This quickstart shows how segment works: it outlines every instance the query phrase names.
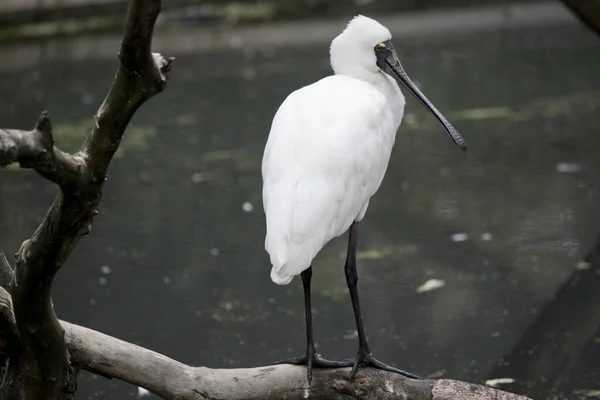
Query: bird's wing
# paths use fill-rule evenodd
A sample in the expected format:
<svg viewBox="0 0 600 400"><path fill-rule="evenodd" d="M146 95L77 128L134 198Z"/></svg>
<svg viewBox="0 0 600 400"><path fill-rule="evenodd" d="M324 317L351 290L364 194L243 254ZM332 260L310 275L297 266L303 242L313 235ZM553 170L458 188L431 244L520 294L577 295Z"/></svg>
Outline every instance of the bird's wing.
<svg viewBox="0 0 600 400"><path fill-rule="evenodd" d="M384 98L377 92L367 91L358 97L342 83L332 77L302 89L289 96L279 109L274 119L265 150L262 167L263 183L263 201L267 222L266 250L270 255L273 266L271 277L277 283L284 284L309 266L316 253L330 240L346 231L359 214L379 185L388 161L392 143L378 131L393 123L385 112Z"/></svg>

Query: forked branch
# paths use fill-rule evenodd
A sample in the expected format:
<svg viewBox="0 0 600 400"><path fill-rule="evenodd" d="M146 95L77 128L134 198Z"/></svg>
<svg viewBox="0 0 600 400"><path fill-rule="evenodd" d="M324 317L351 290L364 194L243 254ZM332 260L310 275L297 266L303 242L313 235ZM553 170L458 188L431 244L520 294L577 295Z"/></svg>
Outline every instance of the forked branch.
<svg viewBox="0 0 600 400"><path fill-rule="evenodd" d="M43 221L30 238L23 243L16 256L15 278L9 288L12 296L21 352L18 361L18 372L8 385L0 388L0 398L12 388L10 397L22 400L36 399L60 400L69 398L69 381L73 379L63 330L54 312L50 296L53 279L82 236L90 232L92 220L97 213L109 164L120 143L128 123L139 106L165 88L171 60L150 52L153 28L161 7L161 0L130 0L120 56L121 64L106 98L96 114L94 126L80 152L73 156L55 148L51 125L47 113L43 112L33 131L0 130L0 168L18 161L22 167L32 168L51 181L57 183L61 190L55 199Z"/></svg>
<svg viewBox="0 0 600 400"><path fill-rule="evenodd" d="M157 353L86 328L57 320L50 297L52 280L82 236L89 232L101 198L103 185L110 162L135 111L147 100L164 89L172 60L151 52L152 32L161 7L161 0L130 0L120 56L121 63L111 87L95 118L95 123L81 150L73 156L55 148L50 122L46 113L42 114L33 131L0 130L0 167L19 162L21 166L34 169L61 188L42 223L17 253L16 268L12 268L4 258L0 257L0 285L10 290L0 290L0 398L20 400L63 400L73 398L73 366L77 366L107 377L113 377L143 387L168 400L215 400L302 399L423 400L528 400L526 398L483 386L450 380L412 380L396 374L370 369L361 369L353 382L348 381L349 369L315 370L312 388L307 387L305 367L282 365L243 369L215 369L188 366ZM10 367L13 371L4 380Z"/></svg>
<svg viewBox="0 0 600 400"><path fill-rule="evenodd" d="M55 147L50 120L45 110L40 116L33 130L27 131L12 129L0 129L0 168L18 162L22 168L30 168L35 170L47 179L57 184L62 188L66 190L77 185L85 174L85 164L82 158L70 155Z"/></svg>

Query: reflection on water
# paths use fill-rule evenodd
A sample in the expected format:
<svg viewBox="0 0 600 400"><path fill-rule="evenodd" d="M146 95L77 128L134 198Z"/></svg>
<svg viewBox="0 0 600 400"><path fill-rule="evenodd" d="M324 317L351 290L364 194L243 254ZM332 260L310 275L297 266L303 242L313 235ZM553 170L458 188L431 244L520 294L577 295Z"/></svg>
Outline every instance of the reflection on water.
<svg viewBox="0 0 600 400"><path fill-rule="evenodd" d="M396 44L406 70L467 139L471 150L465 154L458 153L434 119L410 98L387 176L361 227L359 275L366 324L374 352L383 360L422 375L449 377L481 383L492 378L514 378L515 389L537 398L583 398L599 386L600 333L590 285L579 286L581 296L563 296L578 313L554 312L560 288L578 273L582 257L593 247L600 216L600 165L597 115L600 110L599 43L580 27L537 28ZM102 205L91 235L82 241L57 279L53 298L59 316L158 351L189 364L221 367L262 365L302 351L304 340L303 303L299 280L280 288L269 280L270 265L263 249L264 225L261 202L260 160L273 113L289 91L329 74L327 44L317 47L273 48L178 55L168 90L144 105L133 120L121 149L110 170ZM91 118L106 92L116 66L116 58L105 61L44 63L0 76L0 120L3 127L29 127L43 108L51 110L59 146L75 150L92 124ZM314 295L315 331L319 349L328 359L352 356L357 346L352 312L343 274L344 240L337 240L322 251L315 263ZM14 253L43 217L56 189L31 172L13 168L0 171L0 247ZM126 399L137 395L137 387L84 374L80 380L80 398ZM541 367L533 358L555 333L578 339L553 341L549 349L564 356L559 370ZM557 318L544 325L548 311Z"/></svg>

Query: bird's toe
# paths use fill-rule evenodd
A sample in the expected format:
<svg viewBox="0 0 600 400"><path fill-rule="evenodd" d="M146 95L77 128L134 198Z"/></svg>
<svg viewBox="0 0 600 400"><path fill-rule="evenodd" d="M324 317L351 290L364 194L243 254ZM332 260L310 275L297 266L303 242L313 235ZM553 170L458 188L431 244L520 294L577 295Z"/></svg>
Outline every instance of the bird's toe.
<svg viewBox="0 0 600 400"><path fill-rule="evenodd" d="M370 367L382 370L399 374L412 379L422 379L416 375L406 371L388 365L376 359L371 353L367 354L359 351L356 358L350 375L349 380L353 380L359 367Z"/></svg>

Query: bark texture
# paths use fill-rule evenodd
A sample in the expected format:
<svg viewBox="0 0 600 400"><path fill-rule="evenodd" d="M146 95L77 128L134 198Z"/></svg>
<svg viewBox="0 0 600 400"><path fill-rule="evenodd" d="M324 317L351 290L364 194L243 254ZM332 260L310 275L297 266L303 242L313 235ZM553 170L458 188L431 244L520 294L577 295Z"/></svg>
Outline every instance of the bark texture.
<svg viewBox="0 0 600 400"><path fill-rule="evenodd" d="M312 387L307 387L305 367L281 365L244 369L214 369L188 366L157 353L86 328L58 320L50 296L53 279L80 239L89 233L100 202L108 168L129 123L136 110L147 100L165 88L172 60L151 52L152 32L161 7L161 0L130 0L120 52L120 64L110 90L95 116L94 124L81 149L75 154L68 154L55 146L50 119L47 112L42 113L33 130L0 129L0 168L15 163L34 170L58 186L59 191L44 220L29 239L25 240L16 255L15 268L0 252L0 399L21 400L65 400L75 398L77 370L83 368L106 377L115 378L143 387L167 400L307 399L418 400L473 400L477 399L524 400L528 398L483 386L451 380L412 380L399 375L372 369L361 369L353 382L348 381L349 369L315 369Z"/></svg>
<svg viewBox="0 0 600 400"><path fill-rule="evenodd" d="M89 232L100 201L108 167L131 118L139 106L165 88L171 60L150 52L153 28L161 6L160 0L130 0L124 35L119 56L122 61L106 98L95 116L95 124L80 151L72 156L55 147L50 120L47 113L43 112L32 132L10 129L0 129L0 167L17 162L24 168L31 168L59 186L60 190L42 223L28 240L24 241L16 255L16 266L14 276L7 288L11 294L20 346L18 357L12 357L14 369L18 367L18 373L12 374L0 390L3 397L22 400L37 399L61 400L72 397L74 389L74 371L71 367L63 330L55 314L50 296L53 279L80 239Z"/></svg>
<svg viewBox="0 0 600 400"><path fill-rule="evenodd" d="M488 387L448 379L432 380L413 380L400 375L369 368L360 370L353 382L347 381L351 368L335 369L315 369L312 387L307 386L305 366L278 365L241 369L216 369L188 366L155 352L84 327L61 321L69 352L75 365L106 377L119 379L144 388L166 400L269 400L274 399L302 400L309 398L316 400L334 399L389 400L393 399L416 400L525 400L529 398L512 394ZM6 309L8 292L0 290L0 315L7 314Z"/></svg>

